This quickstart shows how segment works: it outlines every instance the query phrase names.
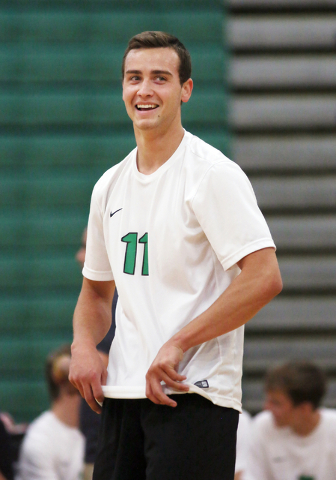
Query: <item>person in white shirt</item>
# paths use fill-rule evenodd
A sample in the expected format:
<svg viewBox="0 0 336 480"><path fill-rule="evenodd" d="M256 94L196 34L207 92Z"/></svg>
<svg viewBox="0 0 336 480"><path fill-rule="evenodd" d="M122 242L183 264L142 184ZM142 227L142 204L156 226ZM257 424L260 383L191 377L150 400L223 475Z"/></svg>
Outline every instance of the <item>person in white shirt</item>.
<svg viewBox="0 0 336 480"><path fill-rule="evenodd" d="M234 480L245 480L245 474L247 466L247 462L248 454L250 446L251 438L251 415L244 409L239 417L239 422L237 432L236 460L235 469L235 475Z"/></svg>
<svg viewBox="0 0 336 480"><path fill-rule="evenodd" d="M252 434L253 442L251 443L248 466L249 479L258 480L336 480L336 410L320 408L321 401L325 393L326 386L324 374L316 365L306 362L292 362L278 367L270 371L266 378L265 390L266 394L265 411L254 417L252 425Z"/></svg>
<svg viewBox="0 0 336 480"><path fill-rule="evenodd" d="M21 448L18 465L18 472L16 480L78 480L82 479L84 456L84 438L79 429L79 414L80 396L68 379L70 360L70 345L64 345L49 355L46 364L46 377L52 402L51 409L43 413L30 424L25 435Z"/></svg>
<svg viewBox="0 0 336 480"><path fill-rule="evenodd" d="M190 54L177 38L162 32L143 32L130 40L123 59L123 100L133 124L137 147L121 162L107 171L94 186L89 216L83 285L75 311L70 378L94 411L101 412L100 402L104 401L100 442L93 476L93 480L169 480L190 479L233 480L238 416L241 409L241 384L244 324L282 289L281 278L275 254L275 246L264 218L259 209L250 183L239 167L217 150L183 129L181 121L181 105L189 101L193 87ZM109 329L111 322L111 305L115 285L119 294L116 312L116 332L109 355L108 372L97 353L96 346Z"/></svg>

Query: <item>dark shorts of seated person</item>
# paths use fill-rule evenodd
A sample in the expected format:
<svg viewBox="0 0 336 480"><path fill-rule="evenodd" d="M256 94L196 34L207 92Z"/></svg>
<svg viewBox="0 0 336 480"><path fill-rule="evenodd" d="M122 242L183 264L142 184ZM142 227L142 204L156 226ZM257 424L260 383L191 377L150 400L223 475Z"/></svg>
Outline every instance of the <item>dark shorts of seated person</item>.
<svg viewBox="0 0 336 480"><path fill-rule="evenodd" d="M198 394L178 394L170 396L178 403L176 408L154 404L148 399L105 399L103 409L98 451L92 480L234 480L236 445L236 436L239 412L233 409L218 406Z"/></svg>

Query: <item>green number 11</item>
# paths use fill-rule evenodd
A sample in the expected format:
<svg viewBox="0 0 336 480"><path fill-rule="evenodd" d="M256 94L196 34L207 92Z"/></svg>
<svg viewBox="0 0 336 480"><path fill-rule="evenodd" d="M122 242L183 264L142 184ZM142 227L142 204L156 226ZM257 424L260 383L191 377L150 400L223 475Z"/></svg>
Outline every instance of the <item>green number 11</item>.
<svg viewBox="0 0 336 480"><path fill-rule="evenodd" d="M120 239L121 241L127 243L124 264L124 273L134 275L136 262L137 244L139 243L144 244L143 260L142 269L142 275L147 276L149 275L148 262L148 233L146 233L138 240L138 233L133 233L129 233Z"/></svg>

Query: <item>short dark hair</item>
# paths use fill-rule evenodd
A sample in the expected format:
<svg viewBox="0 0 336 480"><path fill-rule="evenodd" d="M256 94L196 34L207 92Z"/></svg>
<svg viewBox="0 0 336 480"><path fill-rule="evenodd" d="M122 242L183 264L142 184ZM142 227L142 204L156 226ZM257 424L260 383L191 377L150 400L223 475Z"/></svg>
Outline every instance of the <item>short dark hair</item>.
<svg viewBox="0 0 336 480"><path fill-rule="evenodd" d="M266 376L265 387L265 391L280 390L287 394L295 406L308 402L312 404L314 409L318 408L326 391L326 378L321 369L314 364L309 362L288 362L269 371Z"/></svg>
<svg viewBox="0 0 336 480"><path fill-rule="evenodd" d="M45 369L45 374L49 393L52 401L56 400L59 396L60 390L60 386L63 384L67 384L71 385L68 379L69 371L68 366L70 361L71 355L71 349L70 344L64 344L48 355L46 360Z"/></svg>
<svg viewBox="0 0 336 480"><path fill-rule="evenodd" d="M145 48L143 49L158 48L171 48L177 53L180 62L179 69L179 79L182 86L191 76L191 59L190 54L184 45L177 37L167 33L159 31L146 31L136 35L129 40L128 45L124 54L122 64L122 80L124 76L125 61L128 54L131 50Z"/></svg>

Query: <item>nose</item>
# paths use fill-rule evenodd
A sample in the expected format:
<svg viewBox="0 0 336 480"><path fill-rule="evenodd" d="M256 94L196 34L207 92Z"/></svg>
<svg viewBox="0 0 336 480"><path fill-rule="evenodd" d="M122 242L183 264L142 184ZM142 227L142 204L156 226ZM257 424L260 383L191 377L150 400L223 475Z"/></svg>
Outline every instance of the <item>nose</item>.
<svg viewBox="0 0 336 480"><path fill-rule="evenodd" d="M150 82L149 80L144 79L141 83L137 92L139 96L143 97L147 97L153 95L153 91L151 87Z"/></svg>

